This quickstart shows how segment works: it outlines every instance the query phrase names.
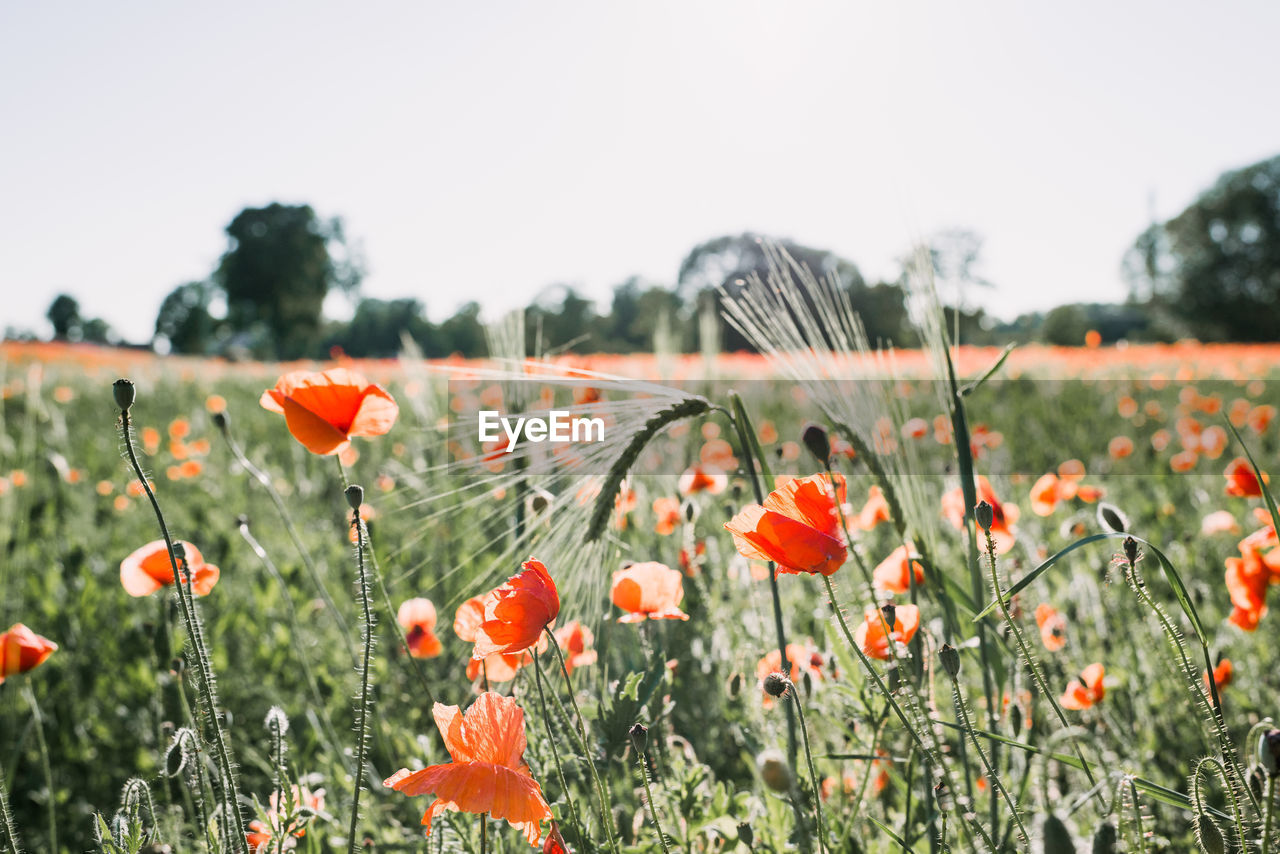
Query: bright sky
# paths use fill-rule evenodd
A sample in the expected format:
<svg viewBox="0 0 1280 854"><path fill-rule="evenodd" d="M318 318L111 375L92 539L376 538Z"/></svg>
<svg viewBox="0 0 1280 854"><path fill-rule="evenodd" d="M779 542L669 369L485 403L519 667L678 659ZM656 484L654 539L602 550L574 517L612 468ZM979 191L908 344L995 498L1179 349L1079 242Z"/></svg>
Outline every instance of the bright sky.
<svg viewBox="0 0 1280 854"><path fill-rule="evenodd" d="M49 332L42 315L56 292L66 290L132 340L149 338L160 300L175 285L208 275L225 247L224 226L242 206L307 201L323 216L341 215L368 256L367 296L419 296L437 320L473 297L493 312L527 303L547 284L567 281L598 299L632 273L670 284L685 253L704 238L751 230L833 249L856 261L868 276L889 275L911 240L940 227L967 226L986 236L984 273L1000 287L986 296L988 310L1002 317L1067 301L1122 299L1119 258L1150 217L1173 215L1224 171L1280 152L1280 111L1275 109L1275 34L1280 31L1280 4L1135 2L995 3L645 2L336 3L4 3L0 14L0 322Z"/></svg>

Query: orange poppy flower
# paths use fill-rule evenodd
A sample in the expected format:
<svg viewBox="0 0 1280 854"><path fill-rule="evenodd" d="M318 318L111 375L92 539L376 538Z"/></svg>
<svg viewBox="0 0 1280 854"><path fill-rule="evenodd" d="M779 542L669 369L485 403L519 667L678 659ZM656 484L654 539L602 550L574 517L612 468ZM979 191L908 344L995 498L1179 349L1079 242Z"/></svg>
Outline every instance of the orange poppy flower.
<svg viewBox="0 0 1280 854"><path fill-rule="evenodd" d="M1237 457L1230 462L1224 472L1224 476L1227 480L1225 491L1227 495L1239 497L1261 497L1262 489L1252 467L1247 460L1241 457ZM1264 474L1263 478L1264 482L1269 482L1269 477Z"/></svg>
<svg viewBox="0 0 1280 854"><path fill-rule="evenodd" d="M1169 462L1171 470L1178 473L1184 473L1194 468L1198 461L1198 455L1196 451L1192 450L1184 450L1171 457Z"/></svg>
<svg viewBox="0 0 1280 854"><path fill-rule="evenodd" d="M412 657L419 658L428 658L438 656L442 650L442 644L434 633L437 620L437 614L433 603L425 598L417 597L404 601L397 611L397 621L406 632L406 644Z"/></svg>
<svg viewBox="0 0 1280 854"><path fill-rule="evenodd" d="M577 621L572 621L556 629L553 633L565 656L565 670L570 673L577 668L595 663L597 659L597 651L589 648L593 642L592 632Z"/></svg>
<svg viewBox="0 0 1280 854"><path fill-rule="evenodd" d="M120 566L121 583L127 593L135 597L146 597L174 582L174 575L165 542L161 539L153 541L136 550L123 560ZM195 596L205 596L210 592L220 578L220 571L217 566L205 563L200 551L191 543L184 541L176 541L175 546L181 543L185 556L180 562L182 581L186 582L185 566L189 566L192 572L191 585Z"/></svg>
<svg viewBox="0 0 1280 854"><path fill-rule="evenodd" d="M881 488L877 485L872 485L869 490L867 501L859 512L853 525L862 531L872 531L880 522L891 522L890 508Z"/></svg>
<svg viewBox="0 0 1280 854"><path fill-rule="evenodd" d="M512 654L522 652L537 643L543 631L558 616L560 605L557 588L544 564L531 557L522 566L522 572L512 577L485 597L483 620L477 628L472 658L479 660L495 653Z"/></svg>
<svg viewBox="0 0 1280 854"><path fill-rule="evenodd" d="M911 575L914 571L914 584L919 585L924 582L924 573L922 564L913 558L915 554L914 546L910 543L906 543L891 552L873 571L873 582L878 589L892 593L906 593L911 587Z"/></svg>
<svg viewBox="0 0 1280 854"><path fill-rule="evenodd" d="M523 711L513 698L486 691L463 714L458 707L436 703L432 712L453 761L413 772L403 768L384 781L384 785L410 796L433 794L437 797L428 807L421 820L429 837L433 818L445 810L480 814L487 813L521 830L531 845L538 846L542 840L541 822L552 818L551 810L537 782L533 779L523 758L526 742Z"/></svg>
<svg viewBox="0 0 1280 854"><path fill-rule="evenodd" d="M806 572L830 576L843 565L847 557L847 548L840 526L837 503L825 474L817 474L792 480L767 495L763 505L750 504L724 525L733 535L738 552L749 559L771 560L777 564L779 572L795 573Z"/></svg>
<svg viewBox="0 0 1280 854"><path fill-rule="evenodd" d="M1108 445L1108 452L1110 457L1115 460L1119 460L1130 456L1134 450L1134 443L1128 436L1118 435L1111 439Z"/></svg>
<svg viewBox="0 0 1280 854"><path fill-rule="evenodd" d="M249 822L249 830L246 834L246 841L252 854L268 854L272 848L271 843L277 834L300 838L306 835L306 824L312 814L318 814L324 810L325 800L325 789L318 789L313 792L306 787L293 784L291 788L291 795L287 802L298 804L309 812L296 817L286 826L282 826L287 810L281 808L278 792L272 791L269 801L270 807L267 813L267 821L256 820ZM295 844L291 839L285 839L283 846L284 850L294 850Z"/></svg>
<svg viewBox="0 0 1280 854"><path fill-rule="evenodd" d="M1234 610L1229 618L1230 622L1247 631L1254 631L1267 609L1266 600L1268 587L1272 579L1272 570L1266 565L1259 550L1242 545L1242 557L1230 557L1226 559L1225 581Z"/></svg>
<svg viewBox="0 0 1280 854"><path fill-rule="evenodd" d="M992 507L993 521L990 529L998 554L1004 554L1011 550L1016 542L1016 533L1012 527L1018 516L1017 506L1012 505L1004 506L996 495L987 477L979 475L976 480L976 493L979 501L985 501ZM958 530L963 530L966 510L962 487L956 487L943 495L941 500L943 516Z"/></svg>
<svg viewBox="0 0 1280 854"><path fill-rule="evenodd" d="M0 636L0 685L7 678L33 669L47 660L58 647L56 643L36 634L22 623L16 623Z"/></svg>
<svg viewBox="0 0 1280 854"><path fill-rule="evenodd" d="M1234 669L1232 662L1229 659L1223 658L1214 669L1212 673L1212 679L1217 688L1220 692L1230 685L1233 679ZM1203 674L1203 678L1206 691L1211 694L1210 679L1211 674L1206 670Z"/></svg>
<svg viewBox="0 0 1280 854"><path fill-rule="evenodd" d="M657 562L645 562L635 564L613 573L611 597L614 604L628 613L618 619L623 623L640 622L646 619L666 619L689 620L688 615L682 612L678 606L683 596L682 575L679 571Z"/></svg>
<svg viewBox="0 0 1280 854"><path fill-rule="evenodd" d="M1052 652L1060 650L1065 646L1066 619L1057 610L1047 603L1042 603L1036 608L1035 617L1042 641L1047 650Z"/></svg>
<svg viewBox="0 0 1280 854"><path fill-rule="evenodd" d="M1233 514L1225 509L1208 513L1202 520L1201 533L1204 537L1220 533L1240 534L1240 526Z"/></svg>
<svg viewBox="0 0 1280 854"><path fill-rule="evenodd" d="M1267 429L1276 417L1277 413L1276 407L1269 405L1261 405L1254 408L1248 413L1247 420L1248 425L1255 434L1260 434L1265 433Z"/></svg>
<svg viewBox="0 0 1280 854"><path fill-rule="evenodd" d="M892 631L886 636L886 620L882 610L871 607L866 608L863 623L859 625L855 632L855 640L866 656L881 660L888 660L893 657L891 652L890 641L908 645L918 630L920 617L918 607L914 605L900 605L895 607L895 617Z"/></svg>
<svg viewBox="0 0 1280 854"><path fill-rule="evenodd" d="M680 511L681 505L679 500L665 495L654 500L652 507L657 520L655 524L655 532L663 536L669 535L675 531L680 521Z"/></svg>
<svg viewBox="0 0 1280 854"><path fill-rule="evenodd" d="M498 683L512 681L520 669L533 663L532 655L527 650L514 654L495 653L480 659L469 659L466 670L466 677L473 682L483 676L487 683ZM490 592L482 596L472 597L457 609L453 628L459 638L468 643L474 643L480 626L484 622L485 602L494 595ZM541 653L548 647L545 636L539 639L536 649Z"/></svg>
<svg viewBox="0 0 1280 854"><path fill-rule="evenodd" d="M312 453L326 455L340 453L348 447L352 436L375 436L388 433L397 418L398 407L391 395L380 386L369 382L362 376L345 368L334 368L323 372L294 371L281 377L275 387L264 392L259 401L263 408L285 415L289 432Z"/></svg>
<svg viewBox="0 0 1280 854"><path fill-rule="evenodd" d="M704 491L712 495L718 495L724 491L728 483L727 475L715 466L695 464L684 471L679 479L677 487L680 494L686 496Z"/></svg>
<svg viewBox="0 0 1280 854"><path fill-rule="evenodd" d="M1070 682L1066 690L1060 699L1060 704L1063 708L1073 710L1082 710L1090 708L1105 697L1105 688L1103 681L1105 674L1105 669L1101 663L1093 663L1084 669L1078 677Z"/></svg>

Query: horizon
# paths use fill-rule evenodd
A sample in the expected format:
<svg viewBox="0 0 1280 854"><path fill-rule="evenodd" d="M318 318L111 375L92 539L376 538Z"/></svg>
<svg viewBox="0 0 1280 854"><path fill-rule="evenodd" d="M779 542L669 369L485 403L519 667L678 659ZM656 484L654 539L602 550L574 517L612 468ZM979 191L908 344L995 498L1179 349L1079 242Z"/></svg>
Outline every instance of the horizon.
<svg viewBox="0 0 1280 854"><path fill-rule="evenodd" d="M853 9L819 2L788 7L713 2L630 9L559 3L504 7L502 18L475 9L374 9L353 23L337 3L310 7L305 18L238 2L210 11L137 3L109 8L82 6L73 20L46 6L14 6L0 13L0 106L16 128L0 166L0 279L9 298L4 323L47 335L46 308L60 291L77 297L86 316L104 317L126 341L149 340L160 300L175 286L210 275L227 243L223 228L241 208L275 201L311 204L322 217L339 216L369 262L363 297L418 297L436 322L474 297L490 317L529 303L548 286L568 284L606 310L609 291L631 275L671 286L683 255L704 239L749 231L831 250L855 262L869 280L887 278L912 241L947 227L971 228L984 238L982 307L1001 321L1066 302L1119 302L1127 295L1119 274L1123 252L1151 221L1176 215L1221 174L1280 152L1280 115L1266 109L1271 34L1280 24L1280 8L1256 2L1211 9L1087 4L1066 11L1003 3L981 9Z"/></svg>

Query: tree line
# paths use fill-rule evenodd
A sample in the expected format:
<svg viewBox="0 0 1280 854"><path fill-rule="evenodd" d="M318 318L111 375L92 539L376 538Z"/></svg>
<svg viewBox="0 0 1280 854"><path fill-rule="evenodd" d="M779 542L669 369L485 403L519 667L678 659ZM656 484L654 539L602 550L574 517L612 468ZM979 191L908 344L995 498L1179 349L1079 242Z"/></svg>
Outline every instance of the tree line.
<svg viewBox="0 0 1280 854"><path fill-rule="evenodd" d="M929 240L930 258L962 340L979 344L1034 341L1078 346L1092 329L1104 340L1166 341L1189 337L1205 341L1274 341L1280 328L1280 155L1223 175L1177 217L1153 224L1137 237L1121 261L1130 296L1116 304L1070 304L1000 322L982 309L982 290L990 285L981 275L981 237L963 228L938 233ZM185 354L284 359L320 357L339 351L354 357L393 357L410 341L427 357L486 355L486 336L479 303L469 302L438 323L431 321L421 300L359 297L364 265L358 247L348 241L340 218L321 219L309 205L274 204L242 210L226 227L227 248L209 278L177 286L161 303L151 344L160 350ZM606 305L598 305L567 283L548 286L525 308L525 340L530 355L554 352L646 352L657 346L684 352L697 350L711 334L721 350L750 350L752 346L715 311L719 292L767 270L766 243L774 242L817 276L831 278L861 317L872 341L906 348L917 344L905 303L904 272L889 280L867 281L853 261L827 250L748 233L716 237L690 249L670 284L632 277L615 286ZM81 317L75 298L61 293L46 314L58 339L112 343L114 339L105 321ZM337 292L355 303L350 320L325 319L324 299Z"/></svg>

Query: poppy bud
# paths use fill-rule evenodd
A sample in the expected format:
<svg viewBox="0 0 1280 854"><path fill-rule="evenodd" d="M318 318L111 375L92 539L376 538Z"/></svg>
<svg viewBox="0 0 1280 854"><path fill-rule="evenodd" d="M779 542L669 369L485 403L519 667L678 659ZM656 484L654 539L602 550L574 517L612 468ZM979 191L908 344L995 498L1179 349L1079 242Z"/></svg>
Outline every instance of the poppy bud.
<svg viewBox="0 0 1280 854"><path fill-rule="evenodd" d="M696 503L688 499L681 504L681 514L687 522L691 523L695 522L699 514L699 509Z"/></svg>
<svg viewBox="0 0 1280 854"><path fill-rule="evenodd" d="M351 484L346 488L345 493L346 499L348 504L353 511L358 511L363 502L364 491L362 487L356 484Z"/></svg>
<svg viewBox="0 0 1280 854"><path fill-rule="evenodd" d="M1097 829L1093 837L1091 849L1094 854L1116 854L1117 830L1115 824L1106 819Z"/></svg>
<svg viewBox="0 0 1280 854"><path fill-rule="evenodd" d="M1257 752L1256 759L1268 776L1276 777L1280 772L1280 729L1272 729L1260 735L1257 745Z"/></svg>
<svg viewBox="0 0 1280 854"><path fill-rule="evenodd" d="M994 512L992 507L987 501L983 500L978 503L975 507L975 516L978 526L984 530L990 530L994 520Z"/></svg>
<svg viewBox="0 0 1280 854"><path fill-rule="evenodd" d="M1102 527L1117 533L1126 533L1129 523L1128 518L1118 507L1106 502L1100 502L1098 506L1097 515L1098 520Z"/></svg>
<svg viewBox="0 0 1280 854"><path fill-rule="evenodd" d="M727 686L728 693L731 698L735 698L740 694L742 686L743 678L740 673L735 673L730 676Z"/></svg>
<svg viewBox="0 0 1280 854"><path fill-rule="evenodd" d="M830 441L827 429L822 425L812 422L807 422L802 429L802 441L806 448L826 467L831 455Z"/></svg>
<svg viewBox="0 0 1280 854"><path fill-rule="evenodd" d="M754 841L754 833L750 824L746 822L738 823L737 829L738 839L750 850Z"/></svg>
<svg viewBox="0 0 1280 854"><path fill-rule="evenodd" d="M1136 563L1138 556L1138 546L1136 540L1132 537L1126 537L1123 544L1124 554L1130 564Z"/></svg>
<svg viewBox="0 0 1280 854"><path fill-rule="evenodd" d="M123 411L127 412L136 400L136 389L133 383L127 379L122 378L116 380L113 384L113 396L118 407Z"/></svg>
<svg viewBox="0 0 1280 854"><path fill-rule="evenodd" d="M955 800L950 789L945 782L939 782L934 788L934 796L940 810L949 813L955 808Z"/></svg>
<svg viewBox="0 0 1280 854"><path fill-rule="evenodd" d="M881 611L887 628L886 631L891 633L896 625L896 606L892 603L888 603L881 607Z"/></svg>
<svg viewBox="0 0 1280 854"><path fill-rule="evenodd" d="M780 697L784 696L791 685L790 681L780 672L774 672L767 675L763 681L763 687L765 692L774 697Z"/></svg>
<svg viewBox="0 0 1280 854"><path fill-rule="evenodd" d="M1209 815L1205 812L1201 812L1197 818L1195 836L1200 847L1205 854L1225 854L1225 839L1222 831Z"/></svg>
<svg viewBox="0 0 1280 854"><path fill-rule="evenodd" d="M1010 714L1011 729L1015 737L1021 734L1023 721L1023 712L1020 704L1014 704L1011 709Z"/></svg>
<svg viewBox="0 0 1280 854"><path fill-rule="evenodd" d="M952 646L944 643L939 653L940 660L944 669L949 676L954 680L958 675L960 665L959 654Z"/></svg>
<svg viewBox="0 0 1280 854"><path fill-rule="evenodd" d="M211 420L215 427L224 432L226 431L229 425L229 415L224 411L219 411L211 414Z"/></svg>
<svg viewBox="0 0 1280 854"><path fill-rule="evenodd" d="M793 784L791 770L781 751L771 749L763 752L757 758L757 765L763 781L773 791L784 793L790 792Z"/></svg>
<svg viewBox="0 0 1280 854"><path fill-rule="evenodd" d="M644 753L647 748L647 735L648 731L645 726L638 722L629 729L629 735L634 749L639 753Z"/></svg>
<svg viewBox="0 0 1280 854"><path fill-rule="evenodd" d="M1071 836L1063 821L1050 812L1045 818L1042 825L1043 854L1074 854L1075 846Z"/></svg>

